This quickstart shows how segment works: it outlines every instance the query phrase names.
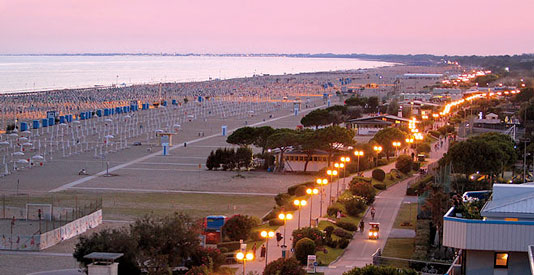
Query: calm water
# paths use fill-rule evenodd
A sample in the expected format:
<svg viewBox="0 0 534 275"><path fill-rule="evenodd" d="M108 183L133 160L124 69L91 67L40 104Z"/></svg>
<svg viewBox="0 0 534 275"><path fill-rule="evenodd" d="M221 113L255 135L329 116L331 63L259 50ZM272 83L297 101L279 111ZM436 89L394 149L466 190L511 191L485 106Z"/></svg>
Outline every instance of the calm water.
<svg viewBox="0 0 534 275"><path fill-rule="evenodd" d="M390 63L349 59L266 57L202 57L196 56L184 57L162 56L0 56L0 93L56 89L63 88L90 87L95 85L132 84L163 82L179 82L200 81L217 78L222 79L251 76L255 74L267 74L276 75L309 72L329 71L368 68L391 65Z"/></svg>

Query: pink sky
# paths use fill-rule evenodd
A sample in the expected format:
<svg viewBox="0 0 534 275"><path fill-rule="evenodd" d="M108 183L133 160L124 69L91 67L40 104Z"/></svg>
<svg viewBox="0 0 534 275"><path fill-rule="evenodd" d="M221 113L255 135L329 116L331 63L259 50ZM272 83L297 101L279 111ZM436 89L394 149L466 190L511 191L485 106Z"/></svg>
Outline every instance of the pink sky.
<svg viewBox="0 0 534 275"><path fill-rule="evenodd" d="M305 1L285 0L258 1L252 0L86 0L0 0L0 53L72 53L95 52L242 53L384 53L414 54L419 53L472 55L534 53L534 0L451 0L447 1L425 0L309 0Z"/></svg>

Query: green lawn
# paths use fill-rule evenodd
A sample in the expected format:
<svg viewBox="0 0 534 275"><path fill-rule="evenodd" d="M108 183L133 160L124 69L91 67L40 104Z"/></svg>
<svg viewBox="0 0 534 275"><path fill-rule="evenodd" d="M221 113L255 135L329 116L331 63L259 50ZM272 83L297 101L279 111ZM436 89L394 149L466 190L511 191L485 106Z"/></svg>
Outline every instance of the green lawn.
<svg viewBox="0 0 534 275"><path fill-rule="evenodd" d="M411 229L415 230L415 228L417 221L417 210L418 206L417 203L403 203L400 208L397 216L394 223L393 228L406 229Z"/></svg>
<svg viewBox="0 0 534 275"><path fill-rule="evenodd" d="M320 265L324 266L329 264L340 256L344 250L345 249L336 248L332 248L325 246L324 245L325 249L326 247L327 253L321 252L316 252L317 259L319 264Z"/></svg>
<svg viewBox="0 0 534 275"><path fill-rule="evenodd" d="M405 239L389 238L386 244L382 253L382 256L387 257L400 258L407 259L411 259L415 249L415 239ZM394 261L390 264L399 267L408 267L408 261Z"/></svg>

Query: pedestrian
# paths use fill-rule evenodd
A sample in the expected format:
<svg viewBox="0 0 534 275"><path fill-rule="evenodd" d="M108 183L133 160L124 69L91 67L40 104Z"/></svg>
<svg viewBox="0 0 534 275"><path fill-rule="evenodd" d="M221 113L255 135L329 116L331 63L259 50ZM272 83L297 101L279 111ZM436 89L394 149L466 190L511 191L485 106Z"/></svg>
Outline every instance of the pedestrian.
<svg viewBox="0 0 534 275"><path fill-rule="evenodd" d="M283 238L281 233L279 232L276 233L277 247L279 247L279 244L282 239Z"/></svg>
<svg viewBox="0 0 534 275"><path fill-rule="evenodd" d="M370 211L372 219L373 220L374 220L376 211L374 207L373 205Z"/></svg>
<svg viewBox="0 0 534 275"><path fill-rule="evenodd" d="M266 249L265 244L263 244L260 251L260 256L261 258L265 258L266 256Z"/></svg>
<svg viewBox="0 0 534 275"><path fill-rule="evenodd" d="M364 223L363 218L360 222L359 227L360 229L360 233L363 234L364 228Z"/></svg>
<svg viewBox="0 0 534 275"><path fill-rule="evenodd" d="M255 259L256 257L256 252L257 248L256 243L255 241L252 248L252 252L254 256Z"/></svg>

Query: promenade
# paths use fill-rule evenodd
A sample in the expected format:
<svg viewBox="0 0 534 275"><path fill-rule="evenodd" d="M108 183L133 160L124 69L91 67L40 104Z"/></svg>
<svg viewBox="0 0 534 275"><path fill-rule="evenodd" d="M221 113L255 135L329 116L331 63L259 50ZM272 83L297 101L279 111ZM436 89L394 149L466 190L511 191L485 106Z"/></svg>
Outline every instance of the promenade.
<svg viewBox="0 0 534 275"><path fill-rule="evenodd" d="M361 267L367 264L372 264L372 255L378 248L383 249L391 231L394 222L401 205L406 197L406 191L407 185L416 177L415 175L400 182L377 194L374 204L376 210L375 221L381 223L380 235L380 239L376 240L369 240L366 234L360 234L360 232L356 232L351 242L340 258L339 258L328 266L320 266L317 270L326 274L338 275L355 267ZM310 210L313 219L326 215L326 211L328 204L327 200L323 200L323 210L320 214L320 196L313 196L308 201L308 205L300 210L301 227L306 227L310 225ZM291 234L298 227L298 223L299 211L295 211L293 220L287 221L285 230L287 235L286 243L289 251L291 248L292 241ZM279 258L282 256L282 250L277 244L275 239L271 239L268 244L268 261L270 262ZM257 252L257 257L253 262L247 263L246 269L247 273L250 271L263 272L265 265L265 259L259 257L259 252ZM425 167L439 160L447 149L445 145L437 151L432 151ZM325 187L325 194L330 194L330 188L336 189L338 184L342 185L343 179L339 179ZM394 162L387 165L380 167L387 173L396 167ZM370 214L367 210L362 219L366 222L366 231L371 220ZM346 185L357 175L352 175L345 178ZM372 170L367 170L363 172L365 177L371 177ZM282 225L277 231L283 234L284 230ZM284 244L282 239L280 245ZM243 268L239 265L240 270Z"/></svg>

